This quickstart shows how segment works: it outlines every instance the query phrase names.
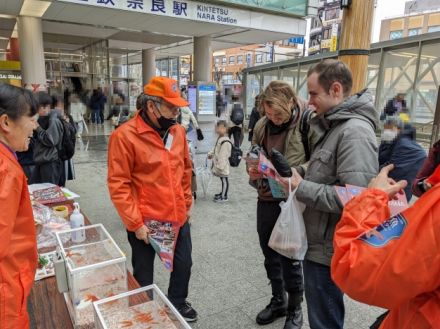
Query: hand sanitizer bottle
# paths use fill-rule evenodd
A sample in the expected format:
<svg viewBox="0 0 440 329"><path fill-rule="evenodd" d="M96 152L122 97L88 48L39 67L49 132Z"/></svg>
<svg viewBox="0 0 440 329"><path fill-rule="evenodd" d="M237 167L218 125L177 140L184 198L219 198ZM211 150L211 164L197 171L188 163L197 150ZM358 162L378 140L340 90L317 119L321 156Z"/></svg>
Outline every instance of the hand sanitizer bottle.
<svg viewBox="0 0 440 329"><path fill-rule="evenodd" d="M80 213L80 209L79 204L75 202L73 205L74 206L74 210L71 216L70 217L70 224L72 229L81 228L79 227L84 227L84 216ZM72 232L72 242L79 243L84 241L85 239L85 231L83 230L80 230Z"/></svg>

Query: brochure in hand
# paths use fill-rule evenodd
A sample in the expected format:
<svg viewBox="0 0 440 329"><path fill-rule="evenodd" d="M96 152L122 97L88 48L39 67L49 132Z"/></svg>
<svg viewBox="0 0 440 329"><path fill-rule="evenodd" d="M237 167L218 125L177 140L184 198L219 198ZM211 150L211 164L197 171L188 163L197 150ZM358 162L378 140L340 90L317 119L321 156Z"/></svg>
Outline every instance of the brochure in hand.
<svg viewBox="0 0 440 329"><path fill-rule="evenodd" d="M144 220L144 223L148 228L150 232L149 235L149 242L160 258L166 269L172 272L173 270L173 265L174 253L177 240L180 228L177 224L169 222L161 222L154 220Z"/></svg>
<svg viewBox="0 0 440 329"><path fill-rule="evenodd" d="M279 199L283 199L287 198L287 196L282 185L278 181L281 177L269 159L262 153L260 153L258 168L259 172L263 174L268 181L271 191L273 197Z"/></svg>
<svg viewBox="0 0 440 329"><path fill-rule="evenodd" d="M341 186L335 186L336 191L344 207L346 203L363 192L367 188L347 184L345 187ZM390 209L391 216L395 216L403 211L408 208L408 205L405 194L400 194L396 195L397 199L390 200L388 204Z"/></svg>

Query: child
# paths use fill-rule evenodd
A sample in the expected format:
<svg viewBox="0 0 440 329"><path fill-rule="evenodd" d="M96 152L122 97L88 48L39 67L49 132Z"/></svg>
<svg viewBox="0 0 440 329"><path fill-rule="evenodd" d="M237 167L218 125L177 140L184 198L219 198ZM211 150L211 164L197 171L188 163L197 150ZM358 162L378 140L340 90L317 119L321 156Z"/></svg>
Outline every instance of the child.
<svg viewBox="0 0 440 329"><path fill-rule="evenodd" d="M213 159L212 170L213 174L221 179L222 185L222 189L221 193L215 195L214 202L228 202L228 196L229 182L228 178L230 169L229 157L231 156L232 144L227 134L228 134L227 122L222 120L217 122L216 127L216 132L219 136L216 143L214 150L209 153L208 158Z"/></svg>

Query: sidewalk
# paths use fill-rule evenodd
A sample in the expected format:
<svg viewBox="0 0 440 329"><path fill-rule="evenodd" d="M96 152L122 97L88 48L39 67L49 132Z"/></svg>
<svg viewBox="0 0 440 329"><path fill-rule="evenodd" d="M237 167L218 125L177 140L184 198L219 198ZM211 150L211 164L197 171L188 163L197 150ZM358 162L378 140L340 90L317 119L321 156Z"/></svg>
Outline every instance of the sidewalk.
<svg viewBox="0 0 440 329"><path fill-rule="evenodd" d="M271 325L260 327L255 322L256 315L270 301L271 291L266 276L256 230L256 192L249 185L243 162L238 168L231 168L229 204L217 204L211 201L213 194L218 193L221 187L219 179L213 177L209 190L207 199L202 198L203 193L199 190L199 197L195 205L191 222L193 246L193 268L190 289L189 300L199 313L199 321L191 327L201 329L248 329L255 328L282 329L284 322L283 318ZM106 161L108 136L100 135L111 131L107 128L96 128L95 136L83 137L83 150L79 150L74 157L77 180L68 182L69 188L81 195L80 204L93 223L103 223L124 252L131 258L131 251L127 241L126 232L110 200L106 185L107 165ZM368 328L382 310L357 303L346 298L346 329ZM213 132L214 124L202 124L205 140L198 145L196 164L202 166L207 153L216 141ZM169 276L161 263L156 260L155 271L155 281L166 294ZM242 147L246 151L249 145L246 141ZM306 321L305 329L309 328L306 315ZM88 144L87 152L84 148ZM305 303L303 303L305 315Z"/></svg>

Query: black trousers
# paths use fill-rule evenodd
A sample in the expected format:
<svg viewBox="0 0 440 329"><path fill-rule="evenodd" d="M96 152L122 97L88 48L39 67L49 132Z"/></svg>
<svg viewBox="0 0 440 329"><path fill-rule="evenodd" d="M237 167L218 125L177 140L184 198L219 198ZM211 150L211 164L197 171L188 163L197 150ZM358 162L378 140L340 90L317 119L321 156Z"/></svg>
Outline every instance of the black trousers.
<svg viewBox="0 0 440 329"><path fill-rule="evenodd" d="M229 128L228 134L230 139L232 135L234 139L234 146L239 147L240 147L242 136L242 128L238 126L236 126Z"/></svg>
<svg viewBox="0 0 440 329"><path fill-rule="evenodd" d="M174 305L180 305L184 303L188 295L188 287L191 274L192 260L192 246L190 229L188 222L181 227L178 237L175 249L173 269L170 278L168 293L168 297ZM132 249L132 258L133 274L135 278L141 286L147 286L153 283L154 269L154 261L156 253L151 245L147 244L143 241L137 239L134 232L128 232L128 240Z"/></svg>
<svg viewBox="0 0 440 329"><path fill-rule="evenodd" d="M302 266L300 261L290 259L281 255L269 247L268 244L273 228L281 211L281 209L278 202L267 202L259 200L257 206L257 229L261 248L265 258L264 264L266 269L268 279L270 280L273 295L282 295L286 292L289 292L289 297L294 305L298 305L302 302L304 289Z"/></svg>
<svg viewBox="0 0 440 329"><path fill-rule="evenodd" d="M222 185L222 190L221 195L223 198L227 198L228 197L229 185L229 181L228 177L220 177Z"/></svg>
<svg viewBox="0 0 440 329"><path fill-rule="evenodd" d="M61 159L47 163L35 165L34 178L34 183L51 183L57 185L60 183L60 179L62 174L63 167Z"/></svg>

